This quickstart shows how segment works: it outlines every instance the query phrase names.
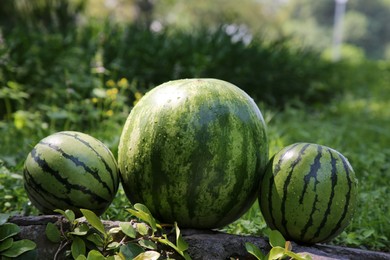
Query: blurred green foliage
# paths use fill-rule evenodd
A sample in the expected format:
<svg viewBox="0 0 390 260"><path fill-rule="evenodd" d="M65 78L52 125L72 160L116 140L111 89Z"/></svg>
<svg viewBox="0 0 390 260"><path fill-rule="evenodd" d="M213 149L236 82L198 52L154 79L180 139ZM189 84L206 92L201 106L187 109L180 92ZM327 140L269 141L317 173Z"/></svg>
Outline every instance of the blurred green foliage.
<svg viewBox="0 0 390 260"><path fill-rule="evenodd" d="M340 89L337 84L343 79L331 63L319 59L318 54L306 49L292 48L286 39L267 43L257 36L247 42L244 37L253 37L248 35L239 36L240 27L230 26L221 26L211 31L204 25L191 32L169 29L156 32L134 24L124 25L107 22L103 23L91 21L79 27L75 20L81 8L70 8L64 0L51 1L38 1L37 3L51 3L51 5L28 4L22 1L26 6L20 7L14 6L14 13L24 22L12 24L11 31L8 20L1 25L3 38L0 48L0 84L4 89L0 101L0 118L10 118L12 113L19 110L45 111L44 117L53 117L60 120L65 116L73 122L88 124L91 117L95 118L88 105L74 106L75 102L85 102L97 93L95 89L104 88L105 82L111 79L117 81L123 77L136 84L140 91L144 92L152 87L172 79L191 77L212 77L224 79L238 85L259 101L281 107L289 100L296 99L309 104L327 102ZM129 105L133 102L133 96L129 94ZM85 120L79 116L85 114L89 117ZM29 100L27 109L25 103ZM128 95L129 91L123 93Z"/></svg>
<svg viewBox="0 0 390 260"><path fill-rule="evenodd" d="M355 48L360 48L367 58L372 59L389 59L390 57L385 54L390 45L390 34L388 28L390 13L390 1L386 0L369 1L361 0L347 1L346 8L345 17L343 21L343 41L347 44L351 45ZM284 32L294 35L297 40L305 43L319 50L329 48L332 43L334 20L335 5L336 1L322 0L313 1L309 0L290 0L285 6L284 12L286 14L284 22L281 26Z"/></svg>
<svg viewBox="0 0 390 260"><path fill-rule="evenodd" d="M331 63L319 59L318 54L308 50L289 47L287 40L266 43L259 38L253 38L250 43L246 44L244 39L236 39L239 27L221 26L211 31L205 27L195 28L192 32L166 29L158 32L143 29L132 25L122 26L110 26L103 44L103 58L105 66L110 72L110 77L118 78L123 77L135 80L141 86L148 88L173 79L195 77L208 77L224 79L239 86L256 99L278 107L283 107L288 100L296 99L309 104L327 102L337 92L341 90L338 86L343 79Z"/></svg>

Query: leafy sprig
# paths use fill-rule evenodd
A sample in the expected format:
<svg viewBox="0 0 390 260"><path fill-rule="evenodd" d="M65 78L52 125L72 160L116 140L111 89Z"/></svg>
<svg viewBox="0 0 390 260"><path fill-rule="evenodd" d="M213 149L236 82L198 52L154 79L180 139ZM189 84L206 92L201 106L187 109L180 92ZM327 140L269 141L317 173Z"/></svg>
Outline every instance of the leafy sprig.
<svg viewBox="0 0 390 260"><path fill-rule="evenodd" d="M35 258L34 256L36 252L32 250L36 249L36 243L30 240L26 239L16 240L15 237L21 231L19 226L13 223L8 223L9 217L10 219L11 214L7 214L1 213L0 216L0 259L10 259L18 257L22 259L22 255L26 257L26 259L30 259Z"/></svg>
<svg viewBox="0 0 390 260"><path fill-rule="evenodd" d="M73 211L69 210L55 210L63 216L70 224L69 229L65 231L61 225L59 229L54 223L48 223L46 227L46 235L49 240L60 245L55 256L55 260L63 250L67 249L66 254L77 260L90 260L101 259L118 260L133 259L137 260L144 259L157 259L164 254L167 258L175 252L187 260L191 258L186 251L188 249L188 245L183 238L176 223L172 226L159 224L144 204L135 204L132 208L127 210L135 217L128 222L120 222L118 226L106 230L105 226L101 219L92 211L85 209L80 210L85 219L80 218L76 219ZM175 243L171 242L168 238L170 232L175 232ZM167 227L171 227L171 231L167 232Z"/></svg>
<svg viewBox="0 0 390 260"><path fill-rule="evenodd" d="M307 254L299 254L292 252L292 245L290 241L286 241L280 232L276 230L269 230L268 233L269 238L269 242L272 248L267 255L263 254L261 250L255 245L249 242L245 243L245 245L247 252L254 256L259 260L265 260L282 259L289 256L289 259L302 260L312 260L311 256Z"/></svg>

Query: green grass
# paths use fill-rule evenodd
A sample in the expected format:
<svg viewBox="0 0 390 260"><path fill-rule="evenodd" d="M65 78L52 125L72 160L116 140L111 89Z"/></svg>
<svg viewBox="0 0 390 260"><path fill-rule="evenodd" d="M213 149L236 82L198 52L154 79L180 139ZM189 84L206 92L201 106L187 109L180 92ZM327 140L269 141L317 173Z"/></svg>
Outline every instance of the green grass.
<svg viewBox="0 0 390 260"><path fill-rule="evenodd" d="M346 92L327 105L322 105L314 108L296 107L288 107L284 112L274 112L270 109L264 108L265 116L268 120L270 143L270 154L272 155L283 147L296 142L310 142L317 143L331 147L339 151L347 157L354 169L359 182L359 204L352 221L346 230L331 243L377 250L389 251L390 245L390 202L390 188L388 184L390 177L390 104L389 67L384 64L373 64L369 63L350 72L351 80ZM254 234L252 233L263 234L266 225L256 204L248 213L235 223L227 228L228 232Z"/></svg>
<svg viewBox="0 0 390 260"><path fill-rule="evenodd" d="M311 142L329 146L343 153L349 160L354 169L359 181L359 203L354 218L346 230L331 243L383 251L389 251L390 245L390 190L388 183L390 176L390 101L390 63L366 63L345 71L348 85L340 86L344 91L330 103L307 107L298 102L289 103L283 111L277 110L265 105L260 105L268 125L271 156L283 147L296 142ZM21 177L23 162L31 148L43 137L61 129L61 124L50 122L43 123L40 117L34 117L34 114L27 114L22 122L7 120L0 121L0 211L5 212L16 212L20 214L39 214L28 202ZM120 133L128 112L109 102L103 106L90 110L100 113L90 128L85 128L78 122L66 122L70 130L84 131L104 141L116 155ZM223 230L237 234L264 235L266 225L256 203L244 216ZM128 216L124 209L130 205L121 188L118 195L104 217L108 219L125 220ZM113 117L105 115L111 108L114 113ZM23 128L18 127L18 123L26 124Z"/></svg>

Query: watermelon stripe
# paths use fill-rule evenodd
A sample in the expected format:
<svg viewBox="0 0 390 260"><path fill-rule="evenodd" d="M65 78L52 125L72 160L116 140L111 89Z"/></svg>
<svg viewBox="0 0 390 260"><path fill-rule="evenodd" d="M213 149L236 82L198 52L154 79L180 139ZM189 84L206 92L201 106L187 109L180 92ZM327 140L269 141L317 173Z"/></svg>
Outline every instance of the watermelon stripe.
<svg viewBox="0 0 390 260"><path fill-rule="evenodd" d="M273 188L275 178L274 178L280 171L283 160L283 155L287 154L287 153L298 145L300 144L296 144L289 149L280 157L275 166L274 173L275 174L271 174L268 184L268 211L270 215L271 221L272 224L269 224L273 227L275 227L276 226L275 219L273 212L274 212L272 207L273 203L272 204L273 194ZM270 159L268 167L272 167L273 163L275 159L275 156L273 156L271 160Z"/></svg>
<svg viewBox="0 0 390 260"><path fill-rule="evenodd" d="M331 158L331 163L330 161L331 167L331 182L332 180L331 192L330 197L328 201L327 208L326 208L324 216L316 232L313 237L314 238L318 238L326 223L331 212L331 208L335 194L335 188L337 184L337 164L336 166L337 160L338 159L334 158L332 151L328 148L327 150ZM333 234L332 232L329 234Z"/></svg>
<svg viewBox="0 0 390 260"><path fill-rule="evenodd" d="M275 165L274 174L272 174L276 176L279 173L281 169L281 165L283 164L285 158L284 157L287 153L288 155L290 151L294 149L295 149L296 146L301 145L302 144L298 143L295 144L290 147L289 148L279 159L277 162L276 167Z"/></svg>
<svg viewBox="0 0 390 260"><path fill-rule="evenodd" d="M40 201L39 205L40 209L45 213L52 213L54 209L60 208L58 202L64 202L68 205L72 205L76 208L81 208L84 206L78 204L77 201L74 201L67 197L60 197L44 188L41 184L35 181L33 177L27 169L24 170L25 180L25 188L30 191L29 195L33 201ZM97 210L101 209L101 206L93 207L93 205L90 205L89 209L93 210ZM40 198L38 198L33 194L37 194ZM49 205L43 205L47 203Z"/></svg>
<svg viewBox="0 0 390 260"><path fill-rule="evenodd" d="M31 155L34 161L41 167L43 172L48 172L46 173L50 174L56 179L67 189L68 193L73 189L80 191L83 193L90 195L95 200L99 203L108 203L109 201L94 193L83 186L69 183L68 179L61 176L61 174L56 170L52 169L44 159L40 158L36 151L36 148L32 148Z"/></svg>
<svg viewBox="0 0 390 260"><path fill-rule="evenodd" d="M288 187L289 185L295 168L299 163L302 159L302 157L305 151L309 146L311 144L305 144L301 150L299 151L297 159L295 159L292 163L290 167L290 170L285 181L283 188L283 193L281 207L282 220L281 223L285 230L287 235L290 236L287 226L286 211L286 204L288 191Z"/></svg>
<svg viewBox="0 0 390 260"><path fill-rule="evenodd" d="M54 201L59 201L64 202L70 205L74 204L72 200L71 200L67 197L60 197L50 192L41 185L40 183L36 182L34 178L33 178L28 170L25 170L24 173L27 178L26 179L26 183L29 190L32 189L36 194L40 196L41 199L36 200L36 201L40 201L39 207L40 206L45 203L50 204L50 206L43 206L43 208L50 208L55 209L59 207L58 203L53 203L49 200L54 199ZM32 194L30 191L29 195L31 196Z"/></svg>
<svg viewBox="0 0 390 260"><path fill-rule="evenodd" d="M98 157L104 165L106 169L109 173L113 184L117 186L118 186L118 181L116 177L114 175L113 169L110 167L106 160L102 157L100 153L99 153L86 141L80 138L78 134L77 133L73 134L71 134L68 132L61 132L57 133L59 134L72 137L86 146L94 152ZM97 140L98 142L102 144L102 146L107 152L107 153L111 158L114 163L115 161L115 159L112 154L110 150L102 143L101 142ZM112 191L111 189L110 191L111 196L113 193L117 188L118 187L112 187Z"/></svg>
<svg viewBox="0 0 390 260"><path fill-rule="evenodd" d="M157 193L155 194L159 194L161 193L161 189L162 187L167 185L168 179L163 177L166 175L161 172L162 166L162 161L158 159L161 158L161 151L158 149L154 149L152 153L151 154L151 161L152 171L155 173L154 178L155 178L153 183L152 181L152 189ZM160 208L159 203L158 196L153 196L152 200L153 198L154 207L158 209ZM136 173L135 178L137 178L137 183L142 183L142 180L143 174L137 174ZM168 205L172 205L172 201L168 201ZM174 212L171 211L171 214L174 215ZM170 209L172 210L172 206ZM161 146L156 146L159 147Z"/></svg>
<svg viewBox="0 0 390 260"><path fill-rule="evenodd" d="M54 205L45 200L41 200L43 199L40 197L38 198L34 193L30 192L29 194L29 198L34 201L40 200L40 204L36 207L40 210L39 211L45 214L49 214L53 213L53 208L58 208L58 205ZM47 206L43 204L49 204L52 206ZM25 187L26 189L26 186Z"/></svg>
<svg viewBox="0 0 390 260"><path fill-rule="evenodd" d="M317 154L314 160L313 164L311 164L309 173L308 174L304 176L304 184L303 191L299 200L299 203L302 204L304 195L310 182L310 179L313 178L315 179L314 186L315 198L313 202L311 213L310 213L308 222L306 224L301 232L301 239L303 239L305 235L308 230L313 224L313 216L317 209L315 205L319 202L318 198L317 187L318 182L319 184L317 177L318 170L321 168L321 164L320 160L322 156L322 147L318 145L317 146Z"/></svg>
<svg viewBox="0 0 390 260"><path fill-rule="evenodd" d="M268 192L268 212L270 215L271 223L273 223L269 225L272 227L275 227L276 225L276 221L273 212L273 206L272 201L273 195L273 191L274 175L271 175L270 179L269 177ZM274 156L270 161L271 165L272 164L275 158ZM275 169L281 170L280 169L280 168L275 167ZM278 162L279 165L280 161L280 159Z"/></svg>
<svg viewBox="0 0 390 260"><path fill-rule="evenodd" d="M249 186L245 183L249 180L250 182L252 177L248 174L251 170L250 160L251 154L250 156L249 151L253 151L252 148L244 145L242 145L241 152L242 164L238 166L239 168L240 176L235 179L235 183L231 192L230 195L238 197L241 193L242 187ZM249 140L252 138L256 138L255 136L243 135L243 141L242 139L243 144L251 145L253 143ZM222 212L229 212L229 208L233 208L237 202L236 200L231 200L230 204L228 204L223 208ZM260 187L254 186L252 188L256 190L250 190L250 194L257 191ZM235 140L231 140L234 136L230 136L229 144ZM218 177L216 180L216 186L220 180ZM226 147L221 147L222 149L226 149ZM223 153L221 150L221 154ZM253 148L256 149L257 147Z"/></svg>
<svg viewBox="0 0 390 260"><path fill-rule="evenodd" d="M315 197L312 205L311 210L309 217L309 218L306 224L302 230L300 236L302 240L303 240L306 233L309 229L314 223L313 215L317 210L316 205L319 201L318 198L318 194L315 194Z"/></svg>
<svg viewBox="0 0 390 260"><path fill-rule="evenodd" d="M201 175L206 171L201 167L206 166L209 159L213 157L213 154L209 151L208 142L212 139L208 126L213 120L212 116L206 109L207 106L200 106L199 115L201 121L199 122L201 126L199 131L196 131L194 139L199 141L196 148L191 155L190 162L197 162L191 164L191 169L189 173L189 179L196 183L201 185L189 185L186 196L187 200L187 205L193 205L188 208L188 213L190 218L194 217L200 205L197 205L197 202L192 199L199 197L199 191L204 190L199 188L202 184L202 180L207 177Z"/></svg>
<svg viewBox="0 0 390 260"><path fill-rule="evenodd" d="M42 202L38 205L46 211L43 212L48 212L47 209L57 208L58 206L48 200L48 198L53 197L58 199L63 200L63 198L59 198L55 195L50 193L44 189L43 188L39 183L35 182L30 173L27 169L24 169L25 185L26 190L30 191L29 194L29 195L33 201L40 201ZM36 194L40 197L39 199L34 195L32 194ZM42 192L43 190L45 194L41 194ZM43 205L45 204L50 204L48 205ZM33 192L31 192L32 189ZM53 210L48 210L51 211Z"/></svg>
<svg viewBox="0 0 390 260"><path fill-rule="evenodd" d="M65 158L69 160L77 166L78 166L82 167L85 171L89 173L109 192L112 197L113 193L113 192L107 184L107 183L102 180L98 173L98 169L92 169L78 158L72 155L67 153L59 147L51 143L47 143L42 141L38 143L40 144L49 147L59 153ZM57 171L59 177L63 180L67 180L66 178L60 177L60 175Z"/></svg>
<svg viewBox="0 0 390 260"><path fill-rule="evenodd" d="M352 182L350 175L350 171L349 164L343 156L340 155L342 154L338 154L343 164L343 165L346 175L348 187L348 190L347 190L345 203L343 207L343 212L339 220L332 231L331 232L329 236L330 237L336 232L341 229L344 223L344 221L346 218L348 211L348 207L350 203L351 198ZM329 238L325 239L326 240Z"/></svg>
<svg viewBox="0 0 390 260"><path fill-rule="evenodd" d="M54 205L50 203L47 201L42 200L41 196L35 196L35 195L29 188L29 192L30 192L28 196L31 201L35 201L39 200L40 202L40 204L36 205L37 209L41 212L45 214L54 214L54 212L53 207L54 209L58 208L58 205ZM47 205L50 204L51 206Z"/></svg>
<svg viewBox="0 0 390 260"><path fill-rule="evenodd" d="M311 178L313 178L315 179L314 186L314 192L316 192L316 188L318 183L317 176L318 171L321 167L321 163L320 160L322 156L322 147L318 145L317 146L318 152L315 158L313 163L310 167L309 173L308 174L304 176L304 186L299 201L300 204L303 204L303 199L305 194Z"/></svg>
<svg viewBox="0 0 390 260"><path fill-rule="evenodd" d="M271 226L275 227L276 225L276 221L274 215L272 199L273 199L273 192L274 180L274 176L275 176L280 172L282 163L283 161L283 157L284 156L280 157L274 169L274 173L270 175L268 186L268 208L272 224ZM269 162L269 167L272 167L273 163L275 159L275 156L273 156L273 157ZM295 147L300 144L298 143L294 145L289 149L287 150L285 154L286 154L291 150L295 148Z"/></svg>

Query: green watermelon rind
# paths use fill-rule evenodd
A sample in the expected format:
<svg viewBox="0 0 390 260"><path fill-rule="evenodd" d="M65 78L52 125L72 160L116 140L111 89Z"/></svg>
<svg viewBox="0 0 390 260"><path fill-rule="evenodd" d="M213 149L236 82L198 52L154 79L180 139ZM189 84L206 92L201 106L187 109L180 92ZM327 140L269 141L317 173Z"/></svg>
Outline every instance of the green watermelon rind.
<svg viewBox="0 0 390 260"><path fill-rule="evenodd" d="M237 219L252 205L256 198L262 173L268 160L268 147L265 123L260 111L254 102L244 91L225 81L214 79L187 79L168 82L155 88L145 95L132 110L125 124L120 140L118 152L118 162L125 192L131 202L145 204L156 218L167 223L177 222L181 227L202 228L214 228L226 225Z"/></svg>
<svg viewBox="0 0 390 260"><path fill-rule="evenodd" d="M115 196L119 185L119 175L116 161L110 150L100 141L86 134L74 131L63 131L51 135L41 140L29 153L25 162L23 174L24 178L24 186L27 194L32 204L45 214L54 214L53 209L69 209L74 210L80 216L79 208L84 208L89 209L100 215L108 208Z"/></svg>
<svg viewBox="0 0 390 260"><path fill-rule="evenodd" d="M271 158L262 181L259 199L260 207L265 220L270 228L279 230L286 238L298 242L310 244L330 241L344 230L348 225L354 213L357 202L357 180L351 165L343 155L334 149L322 145L307 143L296 143L283 149Z"/></svg>

